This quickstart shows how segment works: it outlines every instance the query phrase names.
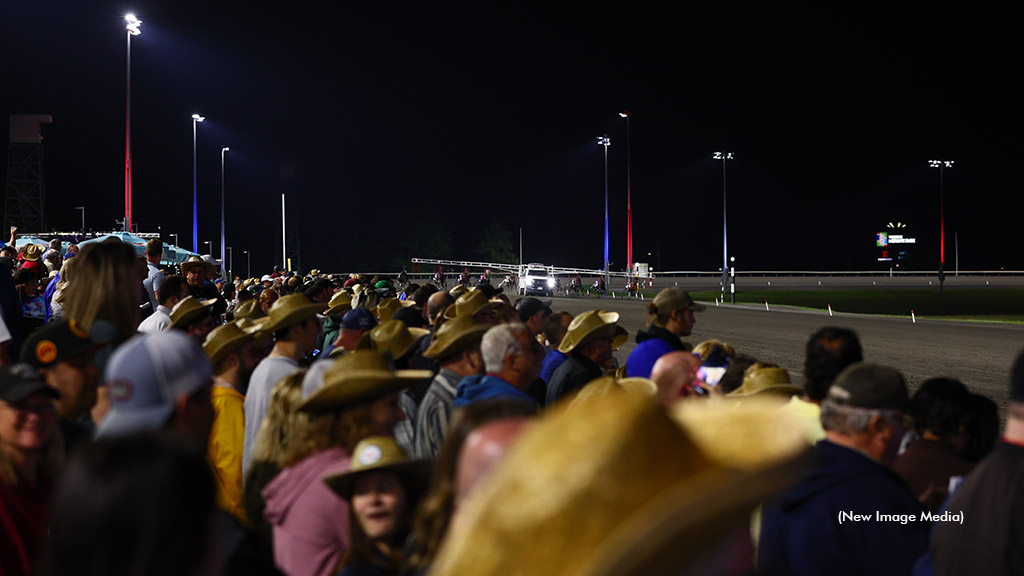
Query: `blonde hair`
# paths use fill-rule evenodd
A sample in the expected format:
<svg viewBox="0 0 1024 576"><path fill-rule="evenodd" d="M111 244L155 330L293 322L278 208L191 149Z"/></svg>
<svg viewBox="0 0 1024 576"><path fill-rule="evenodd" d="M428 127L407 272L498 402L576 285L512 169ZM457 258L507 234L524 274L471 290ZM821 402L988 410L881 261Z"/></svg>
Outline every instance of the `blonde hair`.
<svg viewBox="0 0 1024 576"><path fill-rule="evenodd" d="M344 449L348 454L352 454L359 441L371 435L373 422L370 402L365 402L343 411L311 415L306 426L292 436L292 440L285 451L282 463L284 467L293 466L312 454L335 447Z"/></svg>
<svg viewBox="0 0 1024 576"><path fill-rule="evenodd" d="M102 319L111 323L126 337L135 334L139 321L139 293L142 279L137 277L135 269L137 257L132 247L116 239L109 239L99 243L90 244L75 258L74 280L69 282L63 298L63 303L66 317L75 319L88 331L96 319Z"/></svg>
<svg viewBox="0 0 1024 576"><path fill-rule="evenodd" d="M267 413L258 432L253 448L252 460L270 462L279 466L283 464L285 454L289 447L290 442L297 432L307 427L309 420L308 416L295 408L303 401L302 384L306 369L296 371L281 379L272 389L268 403Z"/></svg>

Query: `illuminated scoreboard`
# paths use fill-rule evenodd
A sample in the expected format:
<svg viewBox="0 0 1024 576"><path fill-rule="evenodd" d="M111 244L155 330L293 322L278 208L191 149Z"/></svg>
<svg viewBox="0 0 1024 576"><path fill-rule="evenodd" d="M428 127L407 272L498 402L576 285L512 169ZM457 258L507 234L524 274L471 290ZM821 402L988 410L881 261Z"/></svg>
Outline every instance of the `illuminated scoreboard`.
<svg viewBox="0 0 1024 576"><path fill-rule="evenodd" d="M886 226L885 231L876 232L877 261L891 266L904 267L910 259L914 246L917 242L916 238L910 235L907 229L907 224L900 222L889 222Z"/></svg>

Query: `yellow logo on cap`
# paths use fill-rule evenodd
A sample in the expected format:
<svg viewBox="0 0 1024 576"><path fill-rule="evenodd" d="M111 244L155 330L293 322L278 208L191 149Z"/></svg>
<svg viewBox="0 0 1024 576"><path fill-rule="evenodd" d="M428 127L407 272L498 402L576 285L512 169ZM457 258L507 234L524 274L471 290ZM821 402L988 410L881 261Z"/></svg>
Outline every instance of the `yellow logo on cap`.
<svg viewBox="0 0 1024 576"><path fill-rule="evenodd" d="M57 353L57 346L53 341L47 340L42 340L35 346L35 354L38 361L42 364L50 364L56 359Z"/></svg>
<svg viewBox="0 0 1024 576"><path fill-rule="evenodd" d="M68 323L69 330L76 336L83 339L88 339L89 335L88 331L84 330L79 323L75 320L71 319Z"/></svg>

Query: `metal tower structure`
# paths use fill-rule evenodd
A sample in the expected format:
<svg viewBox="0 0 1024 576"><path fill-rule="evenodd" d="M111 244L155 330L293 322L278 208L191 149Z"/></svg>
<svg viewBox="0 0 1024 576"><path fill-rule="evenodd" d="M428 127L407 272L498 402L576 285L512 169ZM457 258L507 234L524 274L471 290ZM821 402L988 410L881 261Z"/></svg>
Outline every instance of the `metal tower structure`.
<svg viewBox="0 0 1024 576"><path fill-rule="evenodd" d="M44 232L47 228L45 212L45 186L43 172L43 153L41 127L43 123L52 123L52 115L11 115L7 165L6 194L4 207L6 222L10 225L17 226L22 233L35 233Z"/></svg>

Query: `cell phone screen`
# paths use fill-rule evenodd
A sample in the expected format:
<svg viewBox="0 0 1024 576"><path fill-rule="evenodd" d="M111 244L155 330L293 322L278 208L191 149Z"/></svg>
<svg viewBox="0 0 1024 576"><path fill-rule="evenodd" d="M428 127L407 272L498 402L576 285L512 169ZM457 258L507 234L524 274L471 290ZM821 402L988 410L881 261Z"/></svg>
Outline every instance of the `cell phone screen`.
<svg viewBox="0 0 1024 576"><path fill-rule="evenodd" d="M715 367L701 366L697 372L697 378L702 382L709 386L716 386L726 371L727 367Z"/></svg>

